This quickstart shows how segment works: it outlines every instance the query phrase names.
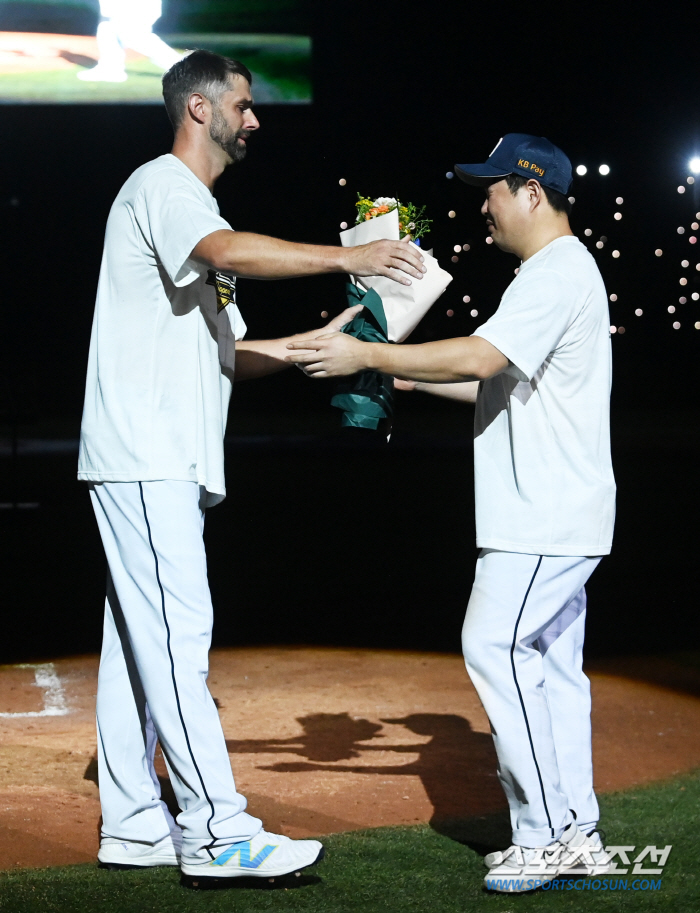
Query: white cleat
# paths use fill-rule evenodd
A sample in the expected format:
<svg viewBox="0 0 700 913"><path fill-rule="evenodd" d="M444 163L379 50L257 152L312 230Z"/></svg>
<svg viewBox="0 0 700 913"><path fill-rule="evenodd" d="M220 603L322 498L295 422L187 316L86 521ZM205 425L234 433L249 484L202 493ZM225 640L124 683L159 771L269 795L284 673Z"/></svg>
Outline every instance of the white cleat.
<svg viewBox="0 0 700 913"><path fill-rule="evenodd" d="M546 846L531 848L514 845L507 850L488 854L483 860L490 869L484 882L487 889L501 893L523 893L535 890L552 881L561 875L578 874L603 874L609 870L605 867L611 864L610 858L604 851L597 831L586 836L573 821L566 829L560 839Z"/></svg>
<svg viewBox="0 0 700 913"><path fill-rule="evenodd" d="M92 68L80 71L77 75L78 79L85 82L104 82L121 83L126 81L128 77L126 71L122 68L114 68L102 66L99 64Z"/></svg>
<svg viewBox="0 0 700 913"><path fill-rule="evenodd" d="M584 833L577 828L577 832L566 845L563 851L559 873L563 878L571 875L594 876L609 874L615 871L615 864L613 859L605 850L599 832L595 829L588 834Z"/></svg>
<svg viewBox="0 0 700 913"><path fill-rule="evenodd" d="M293 840L287 837L261 831L249 840L238 842L222 848L219 854L214 860L206 862L188 862L183 859L181 865L183 876L182 882L185 886L201 889L226 886L226 882L241 878L255 878L271 880L285 875L298 874L304 868L314 864L323 858L324 848L318 840Z"/></svg>
<svg viewBox="0 0 700 913"><path fill-rule="evenodd" d="M149 844L141 842L120 840L112 837L103 837L98 852L98 860L100 867L112 870L131 869L160 866L178 866L180 862L180 857L182 838L182 831L176 827L170 834L154 844Z"/></svg>

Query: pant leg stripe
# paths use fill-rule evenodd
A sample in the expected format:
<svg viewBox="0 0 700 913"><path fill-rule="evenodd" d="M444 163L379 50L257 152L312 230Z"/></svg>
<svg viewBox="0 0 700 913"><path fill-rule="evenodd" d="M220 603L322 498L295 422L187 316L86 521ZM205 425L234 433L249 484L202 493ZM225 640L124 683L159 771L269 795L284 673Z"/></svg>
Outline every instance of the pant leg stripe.
<svg viewBox="0 0 700 913"><path fill-rule="evenodd" d="M205 797L211 809L211 814L207 822L207 829L212 839L212 846L215 842L216 838L211 829L211 822L215 814L215 809L212 801L207 791L193 752L183 714L175 674L175 666L171 646L171 634L166 611L164 590L160 578L158 556L153 543L151 529L147 514L142 483L138 482L144 517L148 533L148 537L155 564L155 573L161 597L161 604L162 614L167 634L167 649L171 667L171 676L178 713L184 734L189 754L198 777ZM207 846L207 851L212 859L215 858Z"/></svg>
<svg viewBox="0 0 700 913"><path fill-rule="evenodd" d="M545 811L552 838L555 836L547 803L542 777L537 759L526 709L521 690L518 681L514 657L517 640L518 627L531 589L544 557L540 556L529 584L515 625L513 639L510 653L513 676L519 699L525 723L532 755L536 770Z"/></svg>

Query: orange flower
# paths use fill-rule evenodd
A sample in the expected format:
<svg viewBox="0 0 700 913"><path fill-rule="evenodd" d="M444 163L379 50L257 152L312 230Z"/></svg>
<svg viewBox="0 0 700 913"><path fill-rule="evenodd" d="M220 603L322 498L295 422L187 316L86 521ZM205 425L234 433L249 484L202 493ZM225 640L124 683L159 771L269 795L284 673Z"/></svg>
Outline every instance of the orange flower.
<svg viewBox="0 0 700 913"><path fill-rule="evenodd" d="M371 219L372 217L368 211L366 214L365 212L365 219L366 221Z"/></svg>
<svg viewBox="0 0 700 913"><path fill-rule="evenodd" d="M385 213L389 211L389 207L385 204L378 207L377 206L376 212L379 213Z"/></svg>
<svg viewBox="0 0 700 913"><path fill-rule="evenodd" d="M375 217L378 213L380 211L376 208L373 208L369 210L369 214L371 217Z"/></svg>

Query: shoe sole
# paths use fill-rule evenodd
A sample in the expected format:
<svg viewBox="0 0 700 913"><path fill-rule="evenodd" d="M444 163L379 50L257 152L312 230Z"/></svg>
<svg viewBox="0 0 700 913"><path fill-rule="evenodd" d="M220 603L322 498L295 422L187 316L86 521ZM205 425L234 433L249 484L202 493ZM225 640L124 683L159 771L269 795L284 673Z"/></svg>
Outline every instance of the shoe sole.
<svg viewBox="0 0 700 913"><path fill-rule="evenodd" d="M170 867L179 866L179 862L170 860L169 861L159 860L145 860L141 863L134 862L130 863L121 863L106 861L98 861L98 868L112 871L127 870L136 870L145 868L160 867Z"/></svg>
<svg viewBox="0 0 700 913"><path fill-rule="evenodd" d="M226 876L194 875L182 872L180 884L184 887L196 890L210 890L225 889L234 887L263 887L267 888L278 887L286 880L288 887L295 884L294 879L301 877L302 870L314 866L323 860L326 850L322 846L317 856L313 861L302 866L295 867L287 871L271 875L265 872L259 874L249 873L244 873Z"/></svg>

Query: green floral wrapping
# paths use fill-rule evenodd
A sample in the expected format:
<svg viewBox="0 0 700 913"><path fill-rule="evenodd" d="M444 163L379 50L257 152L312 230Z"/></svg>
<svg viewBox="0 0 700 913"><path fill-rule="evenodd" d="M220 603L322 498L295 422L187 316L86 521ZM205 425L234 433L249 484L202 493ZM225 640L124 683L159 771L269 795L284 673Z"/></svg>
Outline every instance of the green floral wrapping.
<svg viewBox="0 0 700 913"><path fill-rule="evenodd" d="M343 410L342 426L376 430L381 420L393 417L393 378L374 371L363 371L339 385L331 401L331 405ZM363 291L348 281L346 288L349 307L362 303L365 309L342 328L342 332L366 342L388 342L386 318L381 298L374 290Z"/></svg>

